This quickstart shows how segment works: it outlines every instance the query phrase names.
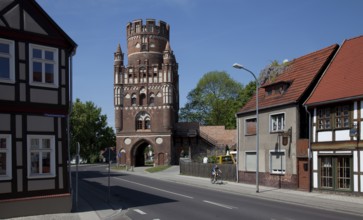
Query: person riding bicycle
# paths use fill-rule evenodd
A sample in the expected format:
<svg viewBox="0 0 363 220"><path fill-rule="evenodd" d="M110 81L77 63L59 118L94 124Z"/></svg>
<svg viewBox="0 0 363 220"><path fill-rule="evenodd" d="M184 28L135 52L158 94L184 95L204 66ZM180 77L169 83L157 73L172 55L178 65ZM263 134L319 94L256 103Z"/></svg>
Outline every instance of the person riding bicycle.
<svg viewBox="0 0 363 220"><path fill-rule="evenodd" d="M218 177L219 173L223 173L222 172L219 168L217 164L215 164L212 169L212 175L215 182L217 179L217 175Z"/></svg>

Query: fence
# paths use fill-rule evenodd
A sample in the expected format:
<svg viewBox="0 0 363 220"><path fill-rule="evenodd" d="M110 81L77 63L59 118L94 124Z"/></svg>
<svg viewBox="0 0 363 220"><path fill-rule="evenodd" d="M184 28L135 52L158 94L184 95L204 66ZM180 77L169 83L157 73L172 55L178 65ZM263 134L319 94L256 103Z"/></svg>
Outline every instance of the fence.
<svg viewBox="0 0 363 220"><path fill-rule="evenodd" d="M181 160L180 161L180 174L185 175L203 177L209 178L210 177L212 168L214 164L210 163L205 164L203 163L192 162L188 162ZM228 181L236 181L236 165L234 164L218 164L219 167L222 172L222 179Z"/></svg>

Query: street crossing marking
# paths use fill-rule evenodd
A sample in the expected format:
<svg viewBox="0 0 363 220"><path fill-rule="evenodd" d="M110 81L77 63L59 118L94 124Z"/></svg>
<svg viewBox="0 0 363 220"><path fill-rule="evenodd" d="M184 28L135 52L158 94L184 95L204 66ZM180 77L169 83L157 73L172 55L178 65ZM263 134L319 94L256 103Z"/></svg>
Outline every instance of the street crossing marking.
<svg viewBox="0 0 363 220"><path fill-rule="evenodd" d="M119 178L115 177L118 180L127 182L141 186L149 188L160 191L175 195L191 199L193 199L193 197L186 195L181 194L169 191L154 187L150 186L135 182Z"/></svg>
<svg viewBox="0 0 363 220"><path fill-rule="evenodd" d="M237 207L235 207L223 204L210 201L206 200L203 200L203 202L207 203L221 207L229 209L237 209Z"/></svg>
<svg viewBox="0 0 363 220"><path fill-rule="evenodd" d="M146 213L139 209L134 209L134 211L142 215L145 215Z"/></svg>

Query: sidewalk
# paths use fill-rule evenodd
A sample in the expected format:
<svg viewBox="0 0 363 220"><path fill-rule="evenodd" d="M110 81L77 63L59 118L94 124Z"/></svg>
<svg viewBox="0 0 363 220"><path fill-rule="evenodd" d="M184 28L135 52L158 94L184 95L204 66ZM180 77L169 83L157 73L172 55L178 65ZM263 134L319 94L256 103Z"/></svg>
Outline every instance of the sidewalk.
<svg viewBox="0 0 363 220"><path fill-rule="evenodd" d="M341 212L348 213L356 215L363 216L363 197L359 197L346 195L342 195L314 192L308 192L295 190L281 189L263 186L259 186L259 193L256 193L256 185L231 182L224 181L223 184L211 184L209 179L207 178L179 175L179 166L172 166L172 167L162 172L154 173L149 173L145 171L145 168L139 167L135 168L133 174L146 176L152 178L156 178L161 180L168 181L199 187L212 189L251 197L272 200L292 204L303 205L309 207Z"/></svg>
<svg viewBox="0 0 363 220"><path fill-rule="evenodd" d="M363 216L363 197L358 197L323 193L313 192L312 193L300 191L274 188L262 186L259 187L259 193L256 193L256 186L254 185L231 182L224 181L223 184L211 184L209 179L207 178L179 175L179 166L173 166L168 169L161 172L153 173L149 173L145 171L146 167L137 167L132 170L134 171L115 171L131 175L140 175L151 178L155 178L166 181L174 182L180 184L184 184L197 187L207 188L215 190L257 198L283 202L284 203L294 204L334 211L343 212ZM98 201L86 201L80 197L78 211L74 213L67 213L50 215L32 216L28 217L12 218L15 220L44 220L48 219L57 220L69 219L72 220L105 219L111 219L116 216L119 219L129 220L129 218L122 213L122 210L116 210L109 204L105 203L102 211L97 211L92 209L94 202L100 202Z"/></svg>

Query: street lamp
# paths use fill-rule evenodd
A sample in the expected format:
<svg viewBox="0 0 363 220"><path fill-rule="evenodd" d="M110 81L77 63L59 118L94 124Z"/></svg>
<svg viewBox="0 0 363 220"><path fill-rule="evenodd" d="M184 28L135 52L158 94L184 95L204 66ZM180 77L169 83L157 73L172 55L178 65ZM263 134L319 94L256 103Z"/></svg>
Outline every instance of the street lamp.
<svg viewBox="0 0 363 220"><path fill-rule="evenodd" d="M258 96L259 83L258 80L253 72L248 69L244 68L241 64L235 63L234 62L233 67L237 69L242 69L250 73L251 73L255 80L256 84L256 191L258 194L259 190L259 121Z"/></svg>

